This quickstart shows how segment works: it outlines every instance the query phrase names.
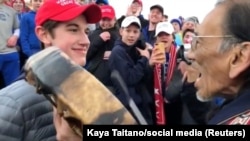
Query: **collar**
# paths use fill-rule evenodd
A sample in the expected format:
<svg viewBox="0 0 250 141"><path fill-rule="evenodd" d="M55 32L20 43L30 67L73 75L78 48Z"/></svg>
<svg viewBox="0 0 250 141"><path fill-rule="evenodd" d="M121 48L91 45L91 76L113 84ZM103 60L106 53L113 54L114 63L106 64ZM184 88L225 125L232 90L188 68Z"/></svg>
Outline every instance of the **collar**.
<svg viewBox="0 0 250 141"><path fill-rule="evenodd" d="M210 124L219 124L223 123L228 120L236 116L239 116L240 113L243 113L250 109L250 101L249 103L250 96L250 88L245 88L238 93L238 97L237 97L231 101L226 102L228 103L223 104L219 112L217 112L213 118L207 123Z"/></svg>

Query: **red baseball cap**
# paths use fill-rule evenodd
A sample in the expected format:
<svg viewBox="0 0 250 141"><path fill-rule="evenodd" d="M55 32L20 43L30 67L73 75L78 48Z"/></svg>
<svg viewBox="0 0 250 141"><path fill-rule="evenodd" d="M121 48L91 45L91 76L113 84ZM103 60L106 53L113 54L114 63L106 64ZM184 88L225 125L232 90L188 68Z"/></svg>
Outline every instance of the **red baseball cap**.
<svg viewBox="0 0 250 141"><path fill-rule="evenodd" d="M106 18L113 19L115 18L115 11L113 7L109 5L102 5L104 6L100 6L102 14L102 18Z"/></svg>
<svg viewBox="0 0 250 141"><path fill-rule="evenodd" d="M37 12L35 19L36 26L41 25L46 21L49 20L59 21L62 22L71 20L82 14L83 15L85 16L88 23L90 23L90 24L99 22L101 18L101 10L99 6L95 4L83 5L81 5L74 0L46 0L42 6L41 6Z"/></svg>
<svg viewBox="0 0 250 141"><path fill-rule="evenodd" d="M132 4L133 3L136 3L134 2L140 3L138 4L142 6L143 5L141 0L133 0Z"/></svg>

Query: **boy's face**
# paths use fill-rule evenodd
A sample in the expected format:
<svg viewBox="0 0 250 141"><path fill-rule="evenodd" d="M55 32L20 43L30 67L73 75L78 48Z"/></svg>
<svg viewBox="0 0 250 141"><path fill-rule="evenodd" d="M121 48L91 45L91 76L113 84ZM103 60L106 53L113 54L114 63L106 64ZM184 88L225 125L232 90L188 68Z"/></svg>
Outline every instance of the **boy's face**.
<svg viewBox="0 0 250 141"><path fill-rule="evenodd" d="M165 51L168 52L169 52L170 47L172 44L173 40L173 36L169 34L162 32L160 33L159 33L156 39L156 43L157 43L161 42L165 44Z"/></svg>
<svg viewBox="0 0 250 141"><path fill-rule="evenodd" d="M58 47L70 57L73 61L82 66L86 65L86 55L89 48L90 41L89 41L87 33L87 22L84 16L81 15L76 18L70 21L59 24L53 31L54 36L52 37L50 33L47 32L49 31L44 31L42 27L37 27L36 32L39 38L45 45L49 46L56 46Z"/></svg>
<svg viewBox="0 0 250 141"><path fill-rule="evenodd" d="M139 38L140 36L140 28L138 26L131 24L133 25L131 25L126 28L122 28L121 27L120 32L122 39L122 41L129 46L131 46L135 44Z"/></svg>
<svg viewBox="0 0 250 141"><path fill-rule="evenodd" d="M156 24L157 23L161 22L163 19L163 15L159 9L155 8L156 9L152 9L150 12L149 17L149 21Z"/></svg>
<svg viewBox="0 0 250 141"><path fill-rule="evenodd" d="M106 18L102 18L99 23L100 27L103 29L109 29L114 27L115 23L115 19Z"/></svg>
<svg viewBox="0 0 250 141"><path fill-rule="evenodd" d="M179 32L180 30L180 26L177 22L173 22L172 24L175 32Z"/></svg>
<svg viewBox="0 0 250 141"><path fill-rule="evenodd" d="M42 4L43 4L44 0L31 0L31 5L33 10L36 11L39 9Z"/></svg>
<svg viewBox="0 0 250 141"><path fill-rule="evenodd" d="M24 3L20 0L16 0L15 2L14 0L13 7L16 11L21 12L22 11L24 7Z"/></svg>
<svg viewBox="0 0 250 141"><path fill-rule="evenodd" d="M193 37L195 34L192 32L188 31L188 33L187 31L183 38L183 42L187 44L191 44Z"/></svg>
<svg viewBox="0 0 250 141"><path fill-rule="evenodd" d="M132 13L136 13L139 8L141 5L137 2L133 2L131 5L131 7Z"/></svg>

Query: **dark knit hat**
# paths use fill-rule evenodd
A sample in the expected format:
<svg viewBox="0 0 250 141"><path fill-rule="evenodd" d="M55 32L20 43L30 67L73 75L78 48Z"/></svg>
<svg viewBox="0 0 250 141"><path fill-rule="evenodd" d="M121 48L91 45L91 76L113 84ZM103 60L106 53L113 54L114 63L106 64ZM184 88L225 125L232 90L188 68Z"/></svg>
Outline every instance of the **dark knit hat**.
<svg viewBox="0 0 250 141"><path fill-rule="evenodd" d="M179 24L180 28L182 27L182 22L178 19L173 19L169 22L174 23L175 22Z"/></svg>

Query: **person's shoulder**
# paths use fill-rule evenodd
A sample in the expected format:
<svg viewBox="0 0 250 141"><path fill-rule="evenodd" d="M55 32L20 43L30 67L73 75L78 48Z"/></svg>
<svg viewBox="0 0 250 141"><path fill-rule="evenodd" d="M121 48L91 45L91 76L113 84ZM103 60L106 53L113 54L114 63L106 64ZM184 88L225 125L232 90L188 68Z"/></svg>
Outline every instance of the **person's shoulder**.
<svg viewBox="0 0 250 141"><path fill-rule="evenodd" d="M24 12L26 13L22 13L22 18L25 18L29 16L30 14L30 12Z"/></svg>
<svg viewBox="0 0 250 141"><path fill-rule="evenodd" d="M121 44L115 44L112 50L112 52L124 52L125 50L125 46L124 46Z"/></svg>
<svg viewBox="0 0 250 141"><path fill-rule="evenodd" d="M25 108L31 106L32 104L40 102L46 100L43 96L36 93L36 88L30 85L24 80L19 80L15 82L6 87L1 90L0 91L0 99L9 99L7 100L1 100L0 103L2 106L5 102L5 104L10 105L16 105L12 108L16 107L17 108Z"/></svg>
<svg viewBox="0 0 250 141"><path fill-rule="evenodd" d="M109 32L112 34L110 35L116 37L116 39L119 39L120 35L119 32L119 28L116 26L114 27L110 29L109 28Z"/></svg>
<svg viewBox="0 0 250 141"><path fill-rule="evenodd" d="M12 123L13 119L18 120L16 123L20 123L21 126L22 124L22 119L23 111L30 105L31 101L36 101L35 89L23 80L19 80L15 82L4 88L0 90L0 110L2 111L0 114L0 118Z"/></svg>
<svg viewBox="0 0 250 141"><path fill-rule="evenodd" d="M34 13L33 11L28 11L30 12L26 12L22 13L22 19L25 18L33 17Z"/></svg>
<svg viewBox="0 0 250 141"><path fill-rule="evenodd" d="M250 125L250 109L248 110L247 110L242 113L227 120L226 120L224 124L229 125Z"/></svg>
<svg viewBox="0 0 250 141"><path fill-rule="evenodd" d="M95 28L97 29L92 30L88 35L91 41L91 39L97 39L97 35L98 37L101 32L102 34L102 30L99 28Z"/></svg>
<svg viewBox="0 0 250 141"><path fill-rule="evenodd" d="M53 116L52 112L53 110L52 106L48 100L42 95L37 94L35 88L27 83L25 80L19 80L0 90L0 111L2 111L0 114L0 124L4 126L0 130L0 140L4 140L12 138L16 138L17 140L21 138L25 138L25 140L39 140L47 138L50 139L54 139L56 133L53 124ZM14 134L10 134L5 131L21 131L20 133ZM25 129L26 135L22 134Z"/></svg>
<svg viewBox="0 0 250 141"><path fill-rule="evenodd" d="M3 5L4 8L12 13L17 14L16 10L13 8L7 5Z"/></svg>

